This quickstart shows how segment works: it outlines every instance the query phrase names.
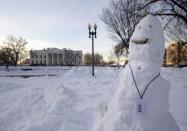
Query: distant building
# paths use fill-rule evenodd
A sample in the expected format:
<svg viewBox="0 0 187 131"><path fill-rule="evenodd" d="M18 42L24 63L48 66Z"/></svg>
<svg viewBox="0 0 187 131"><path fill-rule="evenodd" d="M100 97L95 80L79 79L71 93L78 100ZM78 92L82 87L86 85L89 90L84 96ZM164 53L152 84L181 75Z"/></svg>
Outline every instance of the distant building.
<svg viewBox="0 0 187 131"><path fill-rule="evenodd" d="M82 63L82 51L76 51L68 49L64 49L50 48L46 48L48 49L40 50L31 50L30 53L30 65L45 65L49 66L62 65L81 65Z"/></svg>
<svg viewBox="0 0 187 131"><path fill-rule="evenodd" d="M171 44L166 48L165 53L164 65L169 66L176 66L178 64L180 66L186 66L187 64L187 44L185 45L179 46L178 44L174 43Z"/></svg>

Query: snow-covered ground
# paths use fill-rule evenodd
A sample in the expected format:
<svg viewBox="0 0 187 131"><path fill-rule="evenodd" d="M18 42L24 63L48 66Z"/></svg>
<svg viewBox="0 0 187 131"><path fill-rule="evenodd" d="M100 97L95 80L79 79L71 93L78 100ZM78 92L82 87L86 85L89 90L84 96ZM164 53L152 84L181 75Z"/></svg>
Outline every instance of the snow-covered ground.
<svg viewBox="0 0 187 131"><path fill-rule="evenodd" d="M89 131L94 124L98 113L98 105L102 102L110 102L118 86L119 80L118 76L121 71L114 68L106 67L96 67L96 77L90 76L91 72L91 67L67 68L63 69L59 67L51 67L44 70L42 68L29 71L12 70L8 72L0 68L0 131ZM175 119L180 127L181 131L187 131L187 106L186 102L187 98L187 68L179 69L163 68L161 73L165 79L169 80L171 84L169 102L170 100L170 110ZM38 76L28 78L16 77L5 77L3 76L22 75L32 75L44 74L43 78ZM57 76L48 76L51 74L55 74Z"/></svg>

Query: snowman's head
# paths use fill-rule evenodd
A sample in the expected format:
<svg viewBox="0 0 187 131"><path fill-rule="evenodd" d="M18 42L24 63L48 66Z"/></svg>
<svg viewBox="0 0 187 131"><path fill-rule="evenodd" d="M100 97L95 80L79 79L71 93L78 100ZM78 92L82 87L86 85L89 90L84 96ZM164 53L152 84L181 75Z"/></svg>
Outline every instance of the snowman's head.
<svg viewBox="0 0 187 131"><path fill-rule="evenodd" d="M149 15L142 19L135 29L135 30L130 40L129 49L129 62L133 63L137 63L137 62L141 63L154 64L158 65L159 67L162 65L164 53L164 46L165 40L160 21L154 16L150 15Z"/></svg>

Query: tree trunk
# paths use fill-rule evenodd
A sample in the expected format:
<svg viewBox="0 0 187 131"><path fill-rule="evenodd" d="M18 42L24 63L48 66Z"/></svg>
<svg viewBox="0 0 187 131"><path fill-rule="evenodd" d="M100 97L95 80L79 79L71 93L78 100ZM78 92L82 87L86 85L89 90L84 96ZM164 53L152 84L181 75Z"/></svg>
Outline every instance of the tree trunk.
<svg viewBox="0 0 187 131"><path fill-rule="evenodd" d="M118 70L120 68L119 61L119 55L117 58L117 64Z"/></svg>

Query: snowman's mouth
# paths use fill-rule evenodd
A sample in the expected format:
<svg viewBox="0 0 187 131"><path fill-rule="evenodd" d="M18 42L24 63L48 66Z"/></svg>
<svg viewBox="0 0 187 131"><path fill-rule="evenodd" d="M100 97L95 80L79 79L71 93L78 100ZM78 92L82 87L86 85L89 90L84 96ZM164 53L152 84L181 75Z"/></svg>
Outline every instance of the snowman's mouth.
<svg viewBox="0 0 187 131"><path fill-rule="evenodd" d="M141 40L132 40L133 43L138 44L146 44L148 42L148 38Z"/></svg>

